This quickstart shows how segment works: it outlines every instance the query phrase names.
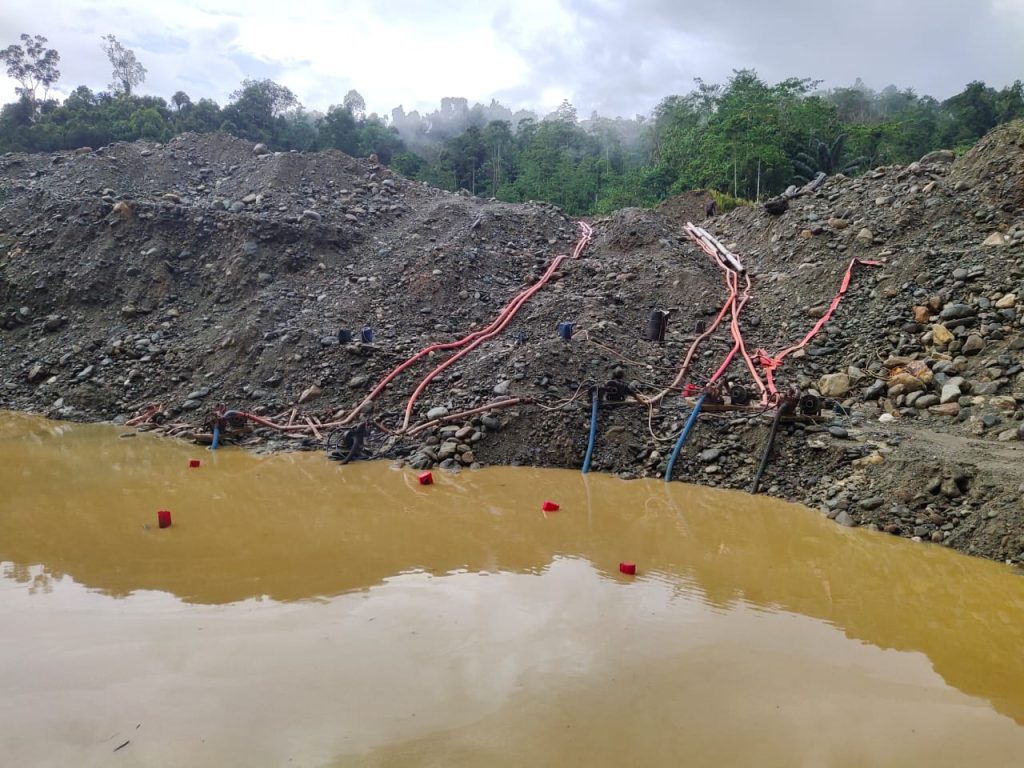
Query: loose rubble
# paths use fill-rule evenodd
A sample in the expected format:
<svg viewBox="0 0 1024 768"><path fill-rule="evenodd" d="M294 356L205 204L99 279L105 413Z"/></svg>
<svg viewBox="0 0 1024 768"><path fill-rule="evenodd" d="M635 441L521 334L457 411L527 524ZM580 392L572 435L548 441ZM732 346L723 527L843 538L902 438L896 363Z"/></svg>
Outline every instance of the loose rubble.
<svg viewBox="0 0 1024 768"><path fill-rule="evenodd" d="M536 281L555 255L571 251L579 228L554 205L514 205L441 191L400 178L382 165L337 153L276 153L225 135L181 135L165 145L136 141L90 152L0 156L0 405L66 419L140 423L206 442L217 405L313 427L293 437L251 423L224 436L253 450L321 449L330 438L314 428L356 405L389 370L423 347L485 327L518 291ZM999 128L962 157L934 152L907 167L880 167L858 178L830 177L809 193L785 197L785 205L743 207L702 224L743 258L755 285L740 322L748 347L774 352L798 341L825 312L851 259L875 260L879 266L858 266L835 314L808 346L787 358L775 380L824 398L821 417L785 423L761 486L769 494L808 504L845 526L864 526L1001 560L1023 560L1024 319L1017 307L1024 290L1024 124ZM433 366L428 360L394 381L374 404L368 448L424 470L500 463L579 467L587 444L591 387L613 381L633 392L655 392L672 379L701 322L710 322L725 297L720 273L682 234L683 223L703 219L703 196L689 193L650 211L629 209L592 221L594 240L581 259L565 262L553 280L525 304L505 331L444 372L416 402L414 437L391 435L415 383ZM656 409L606 402L601 411L593 469L631 477L660 476L689 408L674 394ZM708 411L676 463L675 478L720 487L749 488L772 415L752 409ZM723 329L700 348L689 381L705 382L732 346ZM664 342L642 340L648 316L655 308L669 313ZM505 400L516 403L452 420L452 415ZM749 387L749 376L737 360L727 377ZM558 338L558 322L575 324L571 342Z"/></svg>

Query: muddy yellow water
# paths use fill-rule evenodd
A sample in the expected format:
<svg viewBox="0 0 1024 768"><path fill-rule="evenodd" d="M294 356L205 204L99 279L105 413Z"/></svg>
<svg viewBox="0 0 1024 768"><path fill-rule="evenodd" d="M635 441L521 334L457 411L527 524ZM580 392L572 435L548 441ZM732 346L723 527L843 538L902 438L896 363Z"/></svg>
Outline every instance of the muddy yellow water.
<svg viewBox="0 0 1024 768"><path fill-rule="evenodd" d="M516 468L435 475L435 486L419 486L415 473L378 463L340 467L315 454L257 457L231 449L212 452L111 427L70 425L0 412L0 752L4 765L103 766L913 766L1024 765L1024 581L1005 566L961 557L943 549L836 526L810 510L766 499L682 485ZM171 511L172 527L157 528L158 509ZM622 560L637 564L635 578L618 573ZM560 503L559 512L542 513L544 499Z"/></svg>

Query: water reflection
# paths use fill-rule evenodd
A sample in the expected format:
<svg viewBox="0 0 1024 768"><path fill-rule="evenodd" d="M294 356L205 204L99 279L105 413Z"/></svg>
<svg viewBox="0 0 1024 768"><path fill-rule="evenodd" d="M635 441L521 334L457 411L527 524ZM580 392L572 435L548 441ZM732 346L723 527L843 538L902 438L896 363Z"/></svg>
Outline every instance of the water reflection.
<svg viewBox="0 0 1024 768"><path fill-rule="evenodd" d="M1002 566L962 557L942 549L837 527L811 511L763 498L656 482L627 482L572 472L496 469L453 476L438 473L435 487L419 487L413 474L375 463L340 467L311 454L259 458L229 449L215 453L149 437L118 438L110 427L59 425L15 415L0 415L0 558L5 576L42 595L66 575L91 589L119 599L143 590L170 593L195 606L229 604L263 597L285 602L363 594L410 579L438 584L447 573L482 585L481 575L548 574L567 563L578 563L612 588L662 589L681 605L702 605L719 615L811 617L879 649L921 652L947 683L970 695L983 697L1019 723L1024 721L1024 663L1018 651L1024 638L1024 584ZM635 583L617 572L621 560L637 561L642 575ZM173 510L173 528L156 529L156 509ZM545 515L539 509L544 498L557 499L562 511ZM553 620L551 611L533 616L524 602L521 619ZM190 457L202 458L201 469L188 470ZM573 597L584 606L589 598L584 589Z"/></svg>

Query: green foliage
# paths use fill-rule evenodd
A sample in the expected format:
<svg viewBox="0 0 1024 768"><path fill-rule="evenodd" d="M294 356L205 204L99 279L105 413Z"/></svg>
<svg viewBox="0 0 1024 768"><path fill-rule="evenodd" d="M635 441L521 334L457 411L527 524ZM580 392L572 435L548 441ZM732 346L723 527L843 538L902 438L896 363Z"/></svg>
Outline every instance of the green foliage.
<svg viewBox="0 0 1024 768"><path fill-rule="evenodd" d="M135 87L144 82L147 71L137 60L134 51L125 47L111 34L102 37L103 43L102 48L111 63L113 81L110 86L111 90L119 94L130 96Z"/></svg>
<svg viewBox="0 0 1024 768"><path fill-rule="evenodd" d="M793 160L797 180L804 183L811 181L819 173L831 175L840 173L851 174L863 168L869 160L866 156L851 158L844 152L849 135L842 132L830 142L814 138L807 152L798 152Z"/></svg>
<svg viewBox="0 0 1024 768"><path fill-rule="evenodd" d="M205 97L195 101L184 91L176 91L169 101L133 93L146 71L112 35L104 38L115 74L114 92L94 92L81 85L60 104L35 93L57 80L58 53L45 47L45 38L22 35L23 44L0 51L9 73L21 83L18 100L0 108L0 151L50 151L139 139L165 141L181 132L223 131L282 150L336 149L357 156L374 156L400 173L439 187L507 201L546 200L574 215L604 213L627 206L651 207L673 195L696 189L709 189L721 212L782 191L796 178L812 178L817 172L853 174L881 164L907 163L939 147L966 148L996 124L1024 116L1024 84L1020 81L999 91L976 81L943 103L891 86L875 93L859 81L851 87L818 92L815 80L794 78L769 85L752 70L737 70L724 85L698 81L690 93L666 97L649 117L581 119L568 100L542 120L524 111L514 112L496 102L470 106L465 98L443 98L440 109L424 115L395 108L389 120L367 113L365 101L354 88L324 113L306 111L292 90L271 80L244 80L225 108Z"/></svg>
<svg viewBox="0 0 1024 768"><path fill-rule="evenodd" d="M259 81L247 79L242 82L241 88L231 94L232 103L222 110L222 129L241 137L257 142L279 145L285 143L289 127L284 115L287 111L299 106L299 101L291 90L269 79Z"/></svg>
<svg viewBox="0 0 1024 768"><path fill-rule="evenodd" d="M47 38L40 35L31 36L24 33L20 35L21 44L13 44L0 51L0 59L6 66L7 75L21 85L15 89L17 95L26 99L35 110L37 103L37 91L42 86L44 101L50 87L61 77L57 65L60 60L60 54L54 49L46 49Z"/></svg>
<svg viewBox="0 0 1024 768"><path fill-rule="evenodd" d="M753 201L741 198L737 198L714 189L710 189L706 190L714 199L719 213L724 213L741 206L749 206L754 204Z"/></svg>

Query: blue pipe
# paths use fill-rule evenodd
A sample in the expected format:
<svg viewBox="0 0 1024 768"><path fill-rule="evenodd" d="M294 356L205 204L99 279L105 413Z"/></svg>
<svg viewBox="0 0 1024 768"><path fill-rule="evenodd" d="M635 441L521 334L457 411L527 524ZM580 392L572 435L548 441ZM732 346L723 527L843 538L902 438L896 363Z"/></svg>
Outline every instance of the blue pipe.
<svg viewBox="0 0 1024 768"><path fill-rule="evenodd" d="M212 441L210 446L210 450L213 451L217 450L219 442L219 438L220 434L219 425L214 425L213 430L213 436Z"/></svg>
<svg viewBox="0 0 1024 768"><path fill-rule="evenodd" d="M599 403L599 389L594 386L593 393L591 420L588 445L582 469L582 473L587 474L590 470L591 461L596 441L597 426Z"/></svg>
<svg viewBox="0 0 1024 768"><path fill-rule="evenodd" d="M706 394L704 393L698 398L678 440L675 445L667 465L664 480L668 483L671 479L672 471L677 458L692 429L701 410Z"/></svg>

